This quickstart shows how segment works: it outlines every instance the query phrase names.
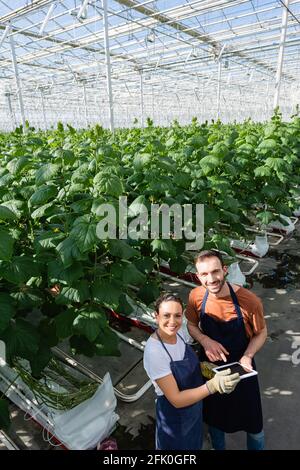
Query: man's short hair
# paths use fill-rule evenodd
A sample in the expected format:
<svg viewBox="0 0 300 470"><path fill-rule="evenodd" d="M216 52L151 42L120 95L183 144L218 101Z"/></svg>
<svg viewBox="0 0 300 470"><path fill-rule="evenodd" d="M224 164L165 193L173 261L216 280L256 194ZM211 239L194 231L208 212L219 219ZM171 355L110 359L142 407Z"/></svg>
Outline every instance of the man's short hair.
<svg viewBox="0 0 300 470"><path fill-rule="evenodd" d="M183 311L183 309L184 309L182 300L181 299L178 295L171 293L164 293L156 300L155 305L155 309L157 313L159 313L159 309L162 303L165 302L173 301L179 303L181 306Z"/></svg>
<svg viewBox="0 0 300 470"><path fill-rule="evenodd" d="M195 258L194 263L195 261L195 265L200 262L204 260L206 258L216 257L220 260L222 267L224 266L224 262L221 253L217 250L212 249L210 250L204 250L199 253Z"/></svg>

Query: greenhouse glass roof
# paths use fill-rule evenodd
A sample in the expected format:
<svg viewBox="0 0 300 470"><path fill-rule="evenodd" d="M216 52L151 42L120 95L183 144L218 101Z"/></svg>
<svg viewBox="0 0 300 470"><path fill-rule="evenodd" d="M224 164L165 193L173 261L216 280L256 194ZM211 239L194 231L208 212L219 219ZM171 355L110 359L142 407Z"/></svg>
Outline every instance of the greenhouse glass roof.
<svg viewBox="0 0 300 470"><path fill-rule="evenodd" d="M25 118L38 127L48 127L59 120L81 127L98 122L109 127L109 97L113 106L115 126L131 126L135 118L141 126L148 115L156 124L167 125L174 118L185 124L195 115L200 120L220 117L223 121L242 120L249 117L259 121L269 118L273 110L276 91L280 83L279 103L286 118L291 115L300 99L300 0L167 0L147 1L125 0L112 1L90 0L0 0L0 96L2 129L10 129L21 121L20 96L23 103ZM108 45L105 51L105 2L107 6ZM108 55L111 75L111 96L108 90ZM282 73L277 64L282 54Z"/></svg>

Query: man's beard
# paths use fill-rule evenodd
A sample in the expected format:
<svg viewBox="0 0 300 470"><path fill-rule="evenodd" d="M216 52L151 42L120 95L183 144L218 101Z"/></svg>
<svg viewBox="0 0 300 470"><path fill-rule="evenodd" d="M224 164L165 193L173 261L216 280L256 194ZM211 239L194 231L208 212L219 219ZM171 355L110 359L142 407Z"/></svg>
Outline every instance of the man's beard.
<svg viewBox="0 0 300 470"><path fill-rule="evenodd" d="M218 294L222 289L226 282L225 276L220 282L218 291L213 291L214 294ZM210 290L209 287L210 286L207 286L208 290Z"/></svg>

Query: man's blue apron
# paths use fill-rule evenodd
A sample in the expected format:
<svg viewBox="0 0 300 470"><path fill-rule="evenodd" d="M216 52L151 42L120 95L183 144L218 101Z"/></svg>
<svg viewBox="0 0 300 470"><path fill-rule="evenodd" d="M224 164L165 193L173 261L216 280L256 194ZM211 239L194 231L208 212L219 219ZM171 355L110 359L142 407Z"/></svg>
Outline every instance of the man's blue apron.
<svg viewBox="0 0 300 470"><path fill-rule="evenodd" d="M229 433L243 430L250 433L258 433L262 431L263 424L262 417L262 411L259 387L257 375L241 380L234 391L229 394L221 394L217 393L206 398L203 403L203 419L209 425ZM209 292L207 289L202 302L201 313L201 331L210 338L220 343L226 348L229 353L227 360L228 363L239 361L243 355L249 343L241 311L236 294L230 284L228 283L231 296L237 314L237 318L230 321L219 321L204 313ZM200 360L209 361L202 347ZM255 363L252 359L252 367L256 369ZM224 362L217 362L216 365L224 365Z"/></svg>
<svg viewBox="0 0 300 470"><path fill-rule="evenodd" d="M181 408L175 408L167 399L164 395L158 397L156 401L156 449L161 450L200 450L202 446L202 401L196 403L192 405ZM180 391L198 387L203 384L203 380L197 356L189 345L185 344L185 354L183 360L174 361L165 346L158 334L157 335L163 347L170 358L170 368ZM182 337L178 334L179 338L185 343Z"/></svg>

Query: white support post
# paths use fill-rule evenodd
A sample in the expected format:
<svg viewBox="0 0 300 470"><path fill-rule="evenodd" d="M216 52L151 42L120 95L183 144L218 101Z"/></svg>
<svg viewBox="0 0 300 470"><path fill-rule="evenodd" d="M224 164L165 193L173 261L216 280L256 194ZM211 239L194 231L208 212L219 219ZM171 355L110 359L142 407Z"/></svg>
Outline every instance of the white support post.
<svg viewBox="0 0 300 470"><path fill-rule="evenodd" d="M85 19L87 12L87 11L89 0L83 0L82 4L77 15L77 18L78 20Z"/></svg>
<svg viewBox="0 0 300 470"><path fill-rule="evenodd" d="M22 122L23 130L23 132L26 132L25 120L25 116L23 100L21 87L21 83L19 77L18 68L15 50L14 41L12 34L11 33L9 37L10 39L10 43L11 53L14 70L16 85L18 99L20 110Z"/></svg>
<svg viewBox="0 0 300 470"><path fill-rule="evenodd" d="M8 106L9 112L11 118L12 128L13 130L16 126L16 122L12 107L11 99L11 95L8 91L5 95L7 99Z"/></svg>
<svg viewBox="0 0 300 470"><path fill-rule="evenodd" d="M43 116L44 128L46 131L47 127L47 123L45 110L44 97L43 90L41 90L41 98L42 112Z"/></svg>
<svg viewBox="0 0 300 470"><path fill-rule="evenodd" d="M76 116L75 127L77 128L81 128L82 126L81 110L79 104L79 102L76 107Z"/></svg>
<svg viewBox="0 0 300 470"><path fill-rule="evenodd" d="M46 15L39 31L40 36L41 35L44 34L45 29L49 21L51 15L53 11L56 6L56 3L52 3L54 4L51 4Z"/></svg>
<svg viewBox="0 0 300 470"><path fill-rule="evenodd" d="M221 57L218 62L218 75L217 92L217 121L220 117L220 106L221 88L221 76L222 66Z"/></svg>
<svg viewBox="0 0 300 470"><path fill-rule="evenodd" d="M111 68L110 57L109 42L108 27L107 4L107 0L102 0L103 8L103 15L104 37L104 44L105 50L106 66L107 82L107 86L109 102L109 110L110 126L110 130L114 133L114 123L113 100L112 86L111 77Z"/></svg>
<svg viewBox="0 0 300 470"><path fill-rule="evenodd" d="M83 86L83 92L84 104L85 120L85 126L87 129L88 125L88 114L87 101L86 88L84 83Z"/></svg>
<svg viewBox="0 0 300 470"><path fill-rule="evenodd" d="M289 0L284 0L284 6L282 6L283 11L282 12L282 19L281 32L279 48L277 65L277 69L275 81L275 91L273 107L274 109L278 106L279 102L280 90L282 75L283 64L284 52L286 37L287 28L288 12Z"/></svg>
<svg viewBox="0 0 300 470"><path fill-rule="evenodd" d="M140 102L141 120L141 126L143 129L144 125L144 103L143 86L143 74L141 70L140 72Z"/></svg>
<svg viewBox="0 0 300 470"><path fill-rule="evenodd" d="M154 124L155 121L155 113L154 98L154 89L153 84L151 90L152 94L151 92L152 96L152 118Z"/></svg>
<svg viewBox="0 0 300 470"><path fill-rule="evenodd" d="M226 48L226 43L224 43L220 51L217 58L218 68L218 74L217 93L217 119L221 118L220 117L220 109L221 89L221 82L222 62L222 56Z"/></svg>

